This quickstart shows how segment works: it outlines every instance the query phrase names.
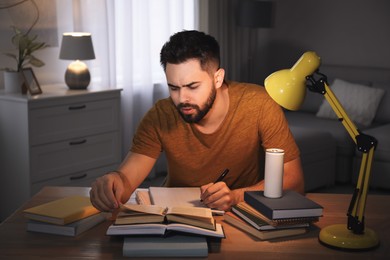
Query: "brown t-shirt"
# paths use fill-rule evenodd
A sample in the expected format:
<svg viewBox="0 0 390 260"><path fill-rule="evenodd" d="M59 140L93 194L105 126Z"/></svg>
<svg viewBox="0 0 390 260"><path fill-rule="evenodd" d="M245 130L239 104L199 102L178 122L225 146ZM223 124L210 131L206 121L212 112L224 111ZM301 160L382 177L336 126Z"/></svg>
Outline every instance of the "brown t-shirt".
<svg viewBox="0 0 390 260"><path fill-rule="evenodd" d="M231 172L223 179L231 189L246 187L258 182L263 174L259 172L263 167L259 158L264 157L264 150L268 148L279 148L285 151L284 162L299 158L299 151L290 131L287 122L281 109L269 96L263 87L257 85L232 82L227 82L230 101L228 113L219 128L213 134L204 134L198 131L194 125L185 122L181 117L170 98L158 101L142 120L134 137L131 151L154 158L158 158L161 152L165 151L168 163L168 171L167 186L199 186L215 181L224 169L228 168Z"/></svg>

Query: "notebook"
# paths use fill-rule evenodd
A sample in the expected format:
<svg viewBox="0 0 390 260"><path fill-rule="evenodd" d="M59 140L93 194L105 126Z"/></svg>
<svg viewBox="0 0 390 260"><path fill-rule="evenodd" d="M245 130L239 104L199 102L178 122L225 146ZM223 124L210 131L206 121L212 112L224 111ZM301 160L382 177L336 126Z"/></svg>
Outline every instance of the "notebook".
<svg viewBox="0 0 390 260"><path fill-rule="evenodd" d="M273 220L276 219L299 218L302 217L317 217L322 216L323 211L323 207L315 202L304 196L292 190L285 190L282 197L278 198L268 198L264 196L263 191L248 191L244 193L244 198L245 202L264 215L268 218Z"/></svg>

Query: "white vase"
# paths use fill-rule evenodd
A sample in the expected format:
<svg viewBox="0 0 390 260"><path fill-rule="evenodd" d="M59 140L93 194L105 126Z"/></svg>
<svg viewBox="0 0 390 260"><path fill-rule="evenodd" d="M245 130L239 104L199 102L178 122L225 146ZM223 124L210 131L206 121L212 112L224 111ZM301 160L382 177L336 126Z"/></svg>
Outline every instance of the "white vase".
<svg viewBox="0 0 390 260"><path fill-rule="evenodd" d="M6 93L20 93L25 94L26 92L24 88L24 78L21 72L18 72L4 71L4 89Z"/></svg>

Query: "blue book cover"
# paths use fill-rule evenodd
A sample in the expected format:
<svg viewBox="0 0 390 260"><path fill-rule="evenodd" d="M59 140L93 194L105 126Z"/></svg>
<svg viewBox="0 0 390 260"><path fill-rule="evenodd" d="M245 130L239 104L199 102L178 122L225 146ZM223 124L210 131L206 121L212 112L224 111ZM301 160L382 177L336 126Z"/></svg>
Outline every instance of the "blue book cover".
<svg viewBox="0 0 390 260"><path fill-rule="evenodd" d="M208 257L208 249L206 237L202 236L196 236L177 234L171 234L166 236L130 236L124 237L123 250L123 256L130 257Z"/></svg>

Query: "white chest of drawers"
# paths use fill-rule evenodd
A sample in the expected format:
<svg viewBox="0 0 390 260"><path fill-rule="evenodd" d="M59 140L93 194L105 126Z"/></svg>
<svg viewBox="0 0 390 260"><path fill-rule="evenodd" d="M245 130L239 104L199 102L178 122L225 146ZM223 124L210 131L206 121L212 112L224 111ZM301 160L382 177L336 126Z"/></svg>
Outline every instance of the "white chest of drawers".
<svg viewBox="0 0 390 260"><path fill-rule="evenodd" d="M42 87L43 93L34 97L16 94L0 94L0 220L3 219L44 186L48 185L67 186L89 186L96 177L116 168L121 161L120 89L102 89L90 87L86 90L70 90L65 86L54 85Z"/></svg>

